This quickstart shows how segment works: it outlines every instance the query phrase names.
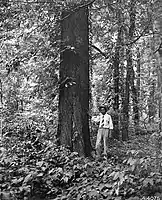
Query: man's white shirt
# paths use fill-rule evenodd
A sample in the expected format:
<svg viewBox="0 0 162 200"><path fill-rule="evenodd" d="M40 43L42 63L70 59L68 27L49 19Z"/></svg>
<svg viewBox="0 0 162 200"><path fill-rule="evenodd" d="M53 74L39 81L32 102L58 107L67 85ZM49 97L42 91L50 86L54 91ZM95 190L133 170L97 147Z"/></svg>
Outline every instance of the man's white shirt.
<svg viewBox="0 0 162 200"><path fill-rule="evenodd" d="M94 121L99 122L101 122L99 124L99 128L102 128L100 127L105 128L113 129L113 124L112 119L110 115L106 113L105 115L101 114L97 117L96 118L92 118ZM103 115L104 117L104 122L102 125Z"/></svg>

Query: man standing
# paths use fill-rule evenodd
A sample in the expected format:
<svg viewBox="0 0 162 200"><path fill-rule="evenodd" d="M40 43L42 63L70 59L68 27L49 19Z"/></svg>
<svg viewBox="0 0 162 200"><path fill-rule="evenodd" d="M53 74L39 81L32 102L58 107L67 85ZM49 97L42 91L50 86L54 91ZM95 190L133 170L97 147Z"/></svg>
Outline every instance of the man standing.
<svg viewBox="0 0 162 200"><path fill-rule="evenodd" d="M108 155L107 154L108 142L108 138L111 138L112 136L113 123L112 120L111 116L108 114L107 113L107 107L105 106L100 106L99 108L100 114L100 116L98 116L97 121L99 121L99 127L97 135L96 146L96 152L98 157L100 156L101 150L101 141L103 138L104 146L104 156Z"/></svg>

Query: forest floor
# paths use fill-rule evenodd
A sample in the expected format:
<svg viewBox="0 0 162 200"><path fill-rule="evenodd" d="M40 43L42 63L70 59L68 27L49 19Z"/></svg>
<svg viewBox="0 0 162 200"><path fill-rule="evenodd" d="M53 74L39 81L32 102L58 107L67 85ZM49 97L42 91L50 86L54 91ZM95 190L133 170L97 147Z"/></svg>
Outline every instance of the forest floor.
<svg viewBox="0 0 162 200"><path fill-rule="evenodd" d="M73 152L72 153L63 147L59 147L50 142L44 142L42 148L33 147L29 141L18 141L16 137L10 138L6 138L4 142L5 146L5 152L1 152L0 157L0 182L1 188L0 199L9 200L41 200L45 199L56 200L100 200L104 199L109 200L138 200L153 199L158 200L162 199L162 156L161 135L153 134L154 135L132 136L129 141L125 142L113 140L109 143L110 156L106 159L91 159L80 157L77 153Z"/></svg>

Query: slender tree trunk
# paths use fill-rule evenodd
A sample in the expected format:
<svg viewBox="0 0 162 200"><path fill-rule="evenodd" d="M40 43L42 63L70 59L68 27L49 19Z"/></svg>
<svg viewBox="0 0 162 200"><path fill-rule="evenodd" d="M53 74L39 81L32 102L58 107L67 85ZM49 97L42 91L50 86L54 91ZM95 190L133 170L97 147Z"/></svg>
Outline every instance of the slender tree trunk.
<svg viewBox="0 0 162 200"><path fill-rule="evenodd" d="M160 131L162 131L162 44L159 50L160 61L160 65L158 74L159 78L159 83L158 85L160 93L159 102L159 110L160 126ZM161 45L162 43L162 14L161 17L159 20L159 25L161 40ZM162 2L161 5L162 7Z"/></svg>
<svg viewBox="0 0 162 200"><path fill-rule="evenodd" d="M156 69L156 66L154 62L153 62L151 66L149 74L150 74L150 91L148 103L148 111L149 119L149 123L154 122L154 120L156 112L156 108L155 103L156 103L155 99L155 95L156 83L154 70ZM155 51L155 37L153 36L154 37L150 39L152 55L150 56L152 56L152 60L156 59L156 58L153 52Z"/></svg>
<svg viewBox="0 0 162 200"><path fill-rule="evenodd" d="M58 131L57 136L59 140L60 144L67 146L72 150L78 151L80 155L90 156L92 148L90 140L89 121L88 110L89 112L89 43L88 32L89 34L88 25L88 7L84 7L73 13L69 15L69 11L65 11L62 13L61 34L62 38L61 51L60 77L60 83L59 106L59 114Z"/></svg>
<svg viewBox="0 0 162 200"><path fill-rule="evenodd" d="M122 59L120 65L120 93L121 103L121 107L119 112L120 124L120 130L122 137L123 140L123 136L125 128L123 127L125 127L124 118L124 111L123 107L124 108L125 92L125 79L123 78L125 73L126 73L125 68L124 59ZM125 57L124 56L124 48L123 46L121 53L121 58Z"/></svg>
<svg viewBox="0 0 162 200"><path fill-rule="evenodd" d="M127 64L126 78L125 85L125 90L123 106L123 123L122 138L123 140L127 140L128 138L129 120L129 109L130 91L131 80L132 64L132 45L129 45L126 50ZM130 10L130 25L128 35L129 40L130 42L132 38L134 33L134 18L135 18L133 10L134 8L134 3L132 2Z"/></svg>
<svg viewBox="0 0 162 200"><path fill-rule="evenodd" d="M123 136L123 140L127 140L128 138L129 120L129 112L130 88L131 88L133 104L133 112L134 116L135 132L137 127L139 126L139 117L138 100L138 96L137 89L136 89L134 81L135 81L135 73L133 67L133 60L132 55L133 57L132 49L133 45L129 45L126 51L127 59L127 70L125 88L125 95L123 108L124 118L124 123ZM128 36L130 42L131 41L134 35L135 29L135 17L136 19L135 12L135 4L136 4L135 0L132 0L131 4L130 13L130 24Z"/></svg>
<svg viewBox="0 0 162 200"><path fill-rule="evenodd" d="M122 132L122 140L124 140L124 141L128 139L128 135L129 121L129 107L130 91L130 67L131 63L129 62L131 62L130 55L131 51L128 49L126 52L126 53L129 58L127 58L127 70L126 75L125 88L123 102L123 117Z"/></svg>
<svg viewBox="0 0 162 200"><path fill-rule="evenodd" d="M158 71L158 85L159 99L159 121L160 119L159 127L160 133L162 130L162 67L161 69L162 63L162 53L160 56L160 65L161 65L159 70Z"/></svg>
<svg viewBox="0 0 162 200"><path fill-rule="evenodd" d="M138 136L140 129L139 125L140 121L140 115L139 106L141 105L139 105L141 94L140 90L141 92L141 57L139 47L137 50L137 77L136 88L137 94L136 92L137 100L137 105L138 109L137 110L136 121L137 122L134 124L138 126L135 128L135 132Z"/></svg>
<svg viewBox="0 0 162 200"><path fill-rule="evenodd" d="M3 117L2 113L3 111L3 95L2 91L3 93L2 88L2 82L0 78L0 140L4 139L3 138L2 130L3 124L2 125Z"/></svg>
<svg viewBox="0 0 162 200"><path fill-rule="evenodd" d="M155 34L156 48L157 48L156 52L158 60L158 67L157 71L158 81L157 87L158 85L158 97L159 117L159 122L160 120L159 126L159 130L162 131L162 2L159 0L158 2L157 0L155 7L155 11L158 15L158 16L154 22L154 26L157 34Z"/></svg>
<svg viewBox="0 0 162 200"><path fill-rule="evenodd" d="M135 82L135 73L132 65L131 71L131 75L132 73L131 78L131 87L133 102L133 109L134 121L135 133L138 134L139 126L139 109L138 104L139 106L138 97L138 92L134 82Z"/></svg>
<svg viewBox="0 0 162 200"><path fill-rule="evenodd" d="M137 49L137 85L136 86L137 90L137 94L138 104L140 100L140 96L141 84L141 58L140 51L141 50ZM139 117L140 119L140 116Z"/></svg>
<svg viewBox="0 0 162 200"><path fill-rule="evenodd" d="M135 133L138 134L139 120L139 110L138 103L139 105L138 98L138 93L135 83L135 73L133 67L133 57L132 59L133 54L132 51L129 60L130 58L130 64L131 76L130 80L132 96L133 104L133 112L134 118L133 116L134 121ZM130 39L133 38L135 30L135 24L136 16L135 12L136 14L136 10L135 8L136 4L135 0L133 1L132 2L132 6L130 12L130 24L129 37ZM131 47L131 52L132 50L132 45Z"/></svg>
<svg viewBox="0 0 162 200"><path fill-rule="evenodd" d="M161 47L158 52L159 54L159 60L158 75L158 86L159 100L158 98L159 106L159 121L160 119L159 127L160 133L162 130L162 47ZM159 19L159 26L161 37L162 38L162 17L160 21ZM162 39L161 40L162 43Z"/></svg>
<svg viewBox="0 0 162 200"><path fill-rule="evenodd" d="M121 89L120 87L123 87L119 84L121 84L120 75L121 65L122 61L123 49L122 42L123 44L123 25L122 27L123 21L123 15L120 9L119 8L116 12L116 14L118 21L118 32L116 44L114 57L113 60L114 71L113 75L114 83L114 92L115 94L113 108L114 106L114 115L112 116L113 120L114 128L113 134L115 139L119 140L120 133L119 128L120 120L119 111L119 107L120 105L119 100ZM118 0L119 5L120 4L122 3L121 0ZM121 76L122 78L124 77L122 76ZM123 68L122 70L124 70Z"/></svg>
<svg viewBox="0 0 162 200"><path fill-rule="evenodd" d="M116 44L115 53L113 61L114 71L113 75L114 83L114 91L115 95L114 100L114 106L113 104L114 110L114 114L112 116L114 126L113 137L118 140L119 140L119 114L118 116L119 110L119 91L120 93L119 86L119 79L120 75L119 71L120 65L120 54L121 46L122 34L122 30L121 30L122 28L120 26L120 22L119 24L118 33L117 42Z"/></svg>

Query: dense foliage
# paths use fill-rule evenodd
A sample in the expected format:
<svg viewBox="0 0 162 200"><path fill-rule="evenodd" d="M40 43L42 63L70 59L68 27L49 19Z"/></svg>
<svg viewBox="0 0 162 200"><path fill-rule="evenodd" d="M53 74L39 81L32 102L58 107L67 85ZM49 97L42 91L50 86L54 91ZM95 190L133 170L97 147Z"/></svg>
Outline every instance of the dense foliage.
<svg viewBox="0 0 162 200"><path fill-rule="evenodd" d="M162 135L157 135L145 136L138 138L132 138L134 142L123 142L111 141L110 148L111 157L107 160L96 160L80 157L76 152L72 152L62 147L58 147L57 145L46 140L42 137L35 143L35 132L34 128L31 130L26 130L22 129L17 134L4 138L5 148L1 148L0 172L1 192L1 198L13 200L20 199L70 199L120 199L140 199L143 197L153 196L157 198L162 196L162 176L161 153L157 144L161 145L158 140L161 139Z"/></svg>

